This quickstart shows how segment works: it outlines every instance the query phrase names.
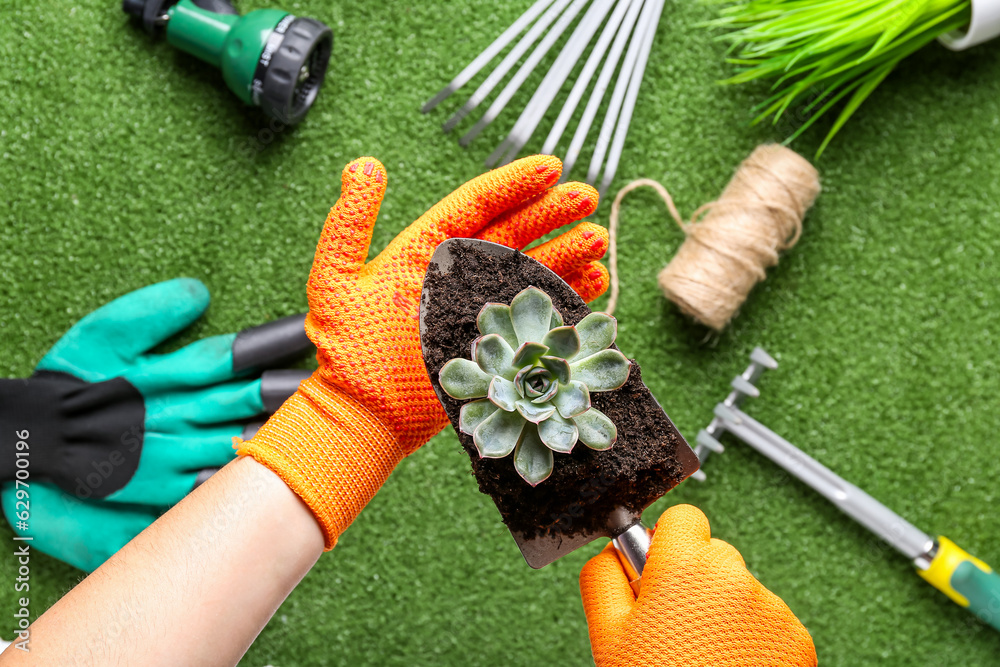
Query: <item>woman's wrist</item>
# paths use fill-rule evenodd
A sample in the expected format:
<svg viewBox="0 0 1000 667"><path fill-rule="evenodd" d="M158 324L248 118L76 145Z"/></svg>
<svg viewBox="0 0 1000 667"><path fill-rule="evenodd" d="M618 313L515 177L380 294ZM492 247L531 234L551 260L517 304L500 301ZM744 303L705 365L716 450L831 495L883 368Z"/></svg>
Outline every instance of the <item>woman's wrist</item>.
<svg viewBox="0 0 1000 667"><path fill-rule="evenodd" d="M315 376L301 383L300 388L258 432L251 441L239 444L238 454L251 457L278 475L303 501L312 511L324 534L326 549L332 549L340 535L381 487L404 455L394 435L371 411L354 399Z"/></svg>

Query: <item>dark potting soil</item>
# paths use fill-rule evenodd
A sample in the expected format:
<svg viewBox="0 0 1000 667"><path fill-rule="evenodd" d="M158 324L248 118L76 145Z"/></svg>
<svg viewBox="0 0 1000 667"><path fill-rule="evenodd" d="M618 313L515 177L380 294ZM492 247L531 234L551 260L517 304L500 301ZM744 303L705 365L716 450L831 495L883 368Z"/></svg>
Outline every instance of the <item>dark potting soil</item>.
<svg viewBox="0 0 1000 667"><path fill-rule="evenodd" d="M633 360L628 382L618 390L591 394L592 406L606 414L618 427L618 442L610 449L599 453L579 443L570 454L556 453L553 474L534 488L524 482L515 470L511 456L501 459L480 458L471 436L458 433L460 441L470 457L480 490L493 498L507 527L529 539L542 535L571 536L586 532L603 532L608 515L618 506L637 514L697 469L697 458L642 382L639 366ZM485 302L509 303L515 295L530 285L547 292L567 325L574 325L590 312L583 300L551 271L522 253L512 251L499 258L473 247L456 258L446 275L432 262L424 284L425 296L435 309L424 316L423 352L429 376L457 432L461 401L450 398L440 388L437 374L446 361L456 357L470 357L471 342L480 335L475 320Z"/></svg>

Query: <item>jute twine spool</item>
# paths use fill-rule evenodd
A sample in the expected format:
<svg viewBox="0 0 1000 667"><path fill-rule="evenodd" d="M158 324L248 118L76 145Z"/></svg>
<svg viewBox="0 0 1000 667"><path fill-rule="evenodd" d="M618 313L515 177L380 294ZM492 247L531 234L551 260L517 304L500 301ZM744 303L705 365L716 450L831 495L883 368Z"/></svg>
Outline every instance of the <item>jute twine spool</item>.
<svg viewBox="0 0 1000 667"><path fill-rule="evenodd" d="M655 180L641 179L628 184L617 194L611 209L609 255L611 286L607 314L613 313L619 296L617 261L617 234L621 202L627 194L638 187L649 186L657 191L686 237L674 258L659 274L658 283L665 296L693 319L720 332L737 312L754 286L766 277L766 269L777 264L780 251L793 247L800 237L803 218L820 191L818 172L808 161L790 149L774 144L760 145L740 166L718 200L700 207L687 224L682 220L668 191Z"/></svg>

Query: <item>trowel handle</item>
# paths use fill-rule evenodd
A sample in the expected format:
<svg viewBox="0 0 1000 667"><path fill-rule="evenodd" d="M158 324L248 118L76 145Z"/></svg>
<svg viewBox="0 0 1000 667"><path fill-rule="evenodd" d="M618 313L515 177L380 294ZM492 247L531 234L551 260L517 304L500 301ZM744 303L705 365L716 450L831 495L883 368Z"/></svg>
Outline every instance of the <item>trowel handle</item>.
<svg viewBox="0 0 1000 667"><path fill-rule="evenodd" d="M618 553L619 559L627 576L634 593L638 596L640 588L640 580L646 562L647 554L650 548L652 532L640 522L634 524L616 537L612 541Z"/></svg>

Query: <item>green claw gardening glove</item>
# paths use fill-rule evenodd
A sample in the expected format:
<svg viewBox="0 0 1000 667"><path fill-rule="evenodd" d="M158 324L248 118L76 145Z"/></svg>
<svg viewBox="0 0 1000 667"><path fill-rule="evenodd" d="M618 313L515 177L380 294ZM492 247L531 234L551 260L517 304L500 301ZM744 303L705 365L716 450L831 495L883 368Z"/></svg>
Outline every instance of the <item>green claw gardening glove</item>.
<svg viewBox="0 0 1000 667"><path fill-rule="evenodd" d="M209 303L208 289L197 280L181 278L142 288L101 307L78 322L45 355L31 378L0 380L0 475L3 512L17 533L33 536L35 547L80 568L91 571L213 471L233 458L232 438L246 432L241 422L276 409L309 373L305 371L272 371L257 379L246 379L249 374L312 348L303 330L304 316L294 316L236 334L208 337L170 354L148 354L149 350L189 326L202 315Z"/></svg>

